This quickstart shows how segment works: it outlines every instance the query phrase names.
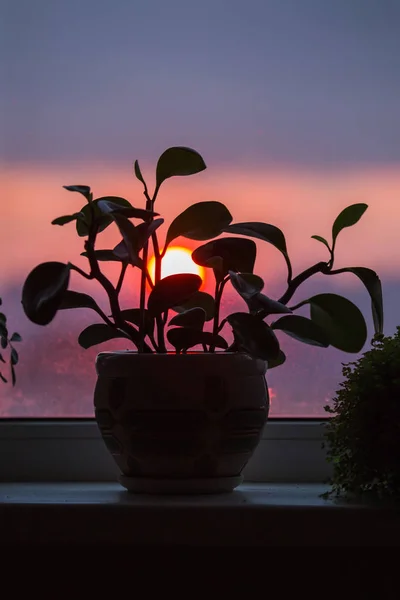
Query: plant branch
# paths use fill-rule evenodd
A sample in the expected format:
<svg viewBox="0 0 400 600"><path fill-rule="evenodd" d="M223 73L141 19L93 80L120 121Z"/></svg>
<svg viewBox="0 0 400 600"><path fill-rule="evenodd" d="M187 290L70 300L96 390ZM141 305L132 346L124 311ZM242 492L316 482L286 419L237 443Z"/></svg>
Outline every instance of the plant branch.
<svg viewBox="0 0 400 600"><path fill-rule="evenodd" d="M73 270L80 274L83 277L89 280L90 280L94 279L94 276L85 272L81 269L75 265L71 263L68 263L71 270Z"/></svg>
<svg viewBox="0 0 400 600"><path fill-rule="evenodd" d="M128 264L129 263L126 262L122 263L120 275L115 290L117 294L118 295L119 295L122 287L123 282L128 265Z"/></svg>
<svg viewBox="0 0 400 600"><path fill-rule="evenodd" d="M291 299L299 286L311 276L317 273L324 273L328 270L328 266L326 262L320 262L307 269L292 279L286 291L278 301L283 304L286 305Z"/></svg>

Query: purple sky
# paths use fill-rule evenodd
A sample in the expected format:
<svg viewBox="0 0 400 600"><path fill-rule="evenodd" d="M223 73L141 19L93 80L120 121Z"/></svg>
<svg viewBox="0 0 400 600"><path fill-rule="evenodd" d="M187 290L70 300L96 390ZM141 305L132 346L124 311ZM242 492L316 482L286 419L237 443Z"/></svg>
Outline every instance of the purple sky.
<svg viewBox="0 0 400 600"><path fill-rule="evenodd" d="M55 161L69 159L131 160L134 152L151 159L169 144L186 144L196 148L213 161L257 165L301 165L323 167L397 164L400 159L400 121L399 117L400 77L400 2L396 0L206 0L199 2L181 0L2 0L0 11L0 102L1 158L5 161Z"/></svg>

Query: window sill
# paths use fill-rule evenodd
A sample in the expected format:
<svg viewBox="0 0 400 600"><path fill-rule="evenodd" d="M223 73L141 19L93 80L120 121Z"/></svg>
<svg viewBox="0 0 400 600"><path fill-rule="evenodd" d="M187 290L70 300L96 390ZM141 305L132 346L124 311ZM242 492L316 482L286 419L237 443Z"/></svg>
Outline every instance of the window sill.
<svg viewBox="0 0 400 600"><path fill-rule="evenodd" d="M400 508L341 503L334 500L324 500L319 496L327 489L321 484L244 484L232 493L210 496L188 496L162 497L129 494L119 484L106 482L96 483L0 483L0 526L3 544L53 542L76 543L127 543L138 546L279 546L400 546Z"/></svg>

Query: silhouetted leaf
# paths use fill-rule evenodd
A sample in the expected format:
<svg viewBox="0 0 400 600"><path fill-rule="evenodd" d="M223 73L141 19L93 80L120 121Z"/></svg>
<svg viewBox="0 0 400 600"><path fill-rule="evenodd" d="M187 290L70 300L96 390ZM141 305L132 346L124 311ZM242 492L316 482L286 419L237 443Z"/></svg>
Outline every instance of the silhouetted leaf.
<svg viewBox="0 0 400 600"><path fill-rule="evenodd" d="M280 350L277 358L273 359L270 359L267 361L268 365L268 370L275 368L285 363L286 359L286 356L282 350Z"/></svg>
<svg viewBox="0 0 400 600"><path fill-rule="evenodd" d="M17 350L15 348L11 348L11 364L14 365L18 364L18 362L19 358Z"/></svg>
<svg viewBox="0 0 400 600"><path fill-rule="evenodd" d="M69 186L63 186L63 188L69 191L73 192L77 192L81 194L87 199L90 197L91 193L91 189L89 186L81 185L71 185Z"/></svg>
<svg viewBox="0 0 400 600"><path fill-rule="evenodd" d="M115 255L117 259L123 262L129 262L129 253L126 245L124 240L121 240L114 248L112 251L114 255Z"/></svg>
<svg viewBox="0 0 400 600"><path fill-rule="evenodd" d="M228 344L221 336L213 334L209 332L204 332L198 329L186 327L179 328L168 329L167 336L168 341L173 345L178 353L183 350L186 350L194 346L201 344L205 344L219 348L226 349L228 348Z"/></svg>
<svg viewBox="0 0 400 600"><path fill-rule="evenodd" d="M82 214L77 212L71 215L67 215L59 217L55 219L50 224L62 226L73 221L75 221L79 218L83 218Z"/></svg>
<svg viewBox="0 0 400 600"><path fill-rule="evenodd" d="M0 339L0 344L3 349L6 349L8 345L8 342L7 337L6 337L2 335Z"/></svg>
<svg viewBox="0 0 400 600"><path fill-rule="evenodd" d="M195 263L205 267L213 267L216 280L221 281L231 271L252 273L254 266L256 255L256 245L253 240L231 237L227 237L211 241L195 250L192 254L192 258Z"/></svg>
<svg viewBox="0 0 400 600"><path fill-rule="evenodd" d="M264 286L264 282L261 277L251 273L236 273L230 270L229 274L231 282L234 288L244 299L248 299L257 294L262 290Z"/></svg>
<svg viewBox="0 0 400 600"><path fill-rule="evenodd" d="M64 293L68 287L70 272L69 265L59 262L46 262L38 265L28 275L24 283L22 293L22 303L23 309L27 317L34 323L41 325L46 325L51 322L60 306Z"/></svg>
<svg viewBox="0 0 400 600"><path fill-rule="evenodd" d="M164 218L160 218L149 222L142 223L136 226L136 229L138 237L138 246L137 250L140 251L145 245L147 241L153 234L164 222Z"/></svg>
<svg viewBox="0 0 400 600"><path fill-rule="evenodd" d="M171 309L178 313L186 312L192 308L200 307L205 311L206 317L206 321L210 321L214 318L215 310L215 301L213 297L209 294L205 292L199 291L191 296L188 300L178 306L173 306Z"/></svg>
<svg viewBox="0 0 400 600"><path fill-rule="evenodd" d="M205 322L206 313L203 308L197 307L188 310L176 315L169 321L169 325L173 325L187 327L202 330Z"/></svg>
<svg viewBox="0 0 400 600"><path fill-rule="evenodd" d="M228 210L221 202L209 201L207 202L199 202L190 206L173 220L168 230L165 245L168 246L172 240L180 236L195 240L207 240L219 236L225 227L227 227L232 220L232 216Z"/></svg>
<svg viewBox="0 0 400 600"><path fill-rule="evenodd" d="M112 215L117 214L125 216L127 218L136 218L144 220L148 220L158 214L157 213L140 208L136 208L132 206L122 206L120 201L129 202L124 199L119 197L103 197L95 200L96 204L101 213L108 215Z"/></svg>
<svg viewBox="0 0 400 600"><path fill-rule="evenodd" d="M13 342L21 342L22 340L22 338L20 334L16 332L14 332L11 337L10 341Z"/></svg>
<svg viewBox="0 0 400 600"><path fill-rule="evenodd" d="M103 199L102 198L95 200L90 204L85 205L80 211L83 216L76 223L77 234L81 237L86 237L89 231L89 227L92 222L92 210L94 213L94 217L98 227L98 231L100 232L106 229L113 221L111 214L104 214L98 206L98 201ZM132 208L130 203L124 198L113 197L113 203L126 208Z"/></svg>
<svg viewBox="0 0 400 600"><path fill-rule="evenodd" d="M280 330L284 332L295 339L307 344L324 347L329 347L329 339L327 334L324 329L323 329L313 321L305 317L298 315L291 315L282 317L270 325L273 330Z"/></svg>
<svg viewBox="0 0 400 600"><path fill-rule="evenodd" d="M326 239L322 237L317 235L312 235L311 238L316 240L325 245L328 249L330 252L330 248L329 244Z"/></svg>
<svg viewBox="0 0 400 600"><path fill-rule="evenodd" d="M293 311L282 303L272 299L262 293L258 293L245 300L251 312L257 313L258 312L263 312L263 318L269 315L278 314L290 313Z"/></svg>
<svg viewBox="0 0 400 600"><path fill-rule="evenodd" d="M90 296L86 294L70 290L66 290L63 294L59 310L73 309L80 308L88 308L93 310L102 316L102 312L94 299Z"/></svg>
<svg viewBox="0 0 400 600"><path fill-rule="evenodd" d="M5 321L0 321L0 335L6 337L8 337L8 331L6 326L4 322Z"/></svg>
<svg viewBox="0 0 400 600"><path fill-rule="evenodd" d="M332 229L333 245L334 245L338 234L339 234L342 229L352 226L357 223L368 207L368 205L363 203L354 204L347 207L340 213L334 222Z"/></svg>
<svg viewBox="0 0 400 600"><path fill-rule="evenodd" d="M126 309L121 311L121 315L124 320L134 324L139 328L141 321L141 312L139 308L135 309ZM145 308L144 312L145 316L145 333L148 335L153 335L154 329L154 316L153 318Z"/></svg>
<svg viewBox="0 0 400 600"><path fill-rule="evenodd" d="M0 323L6 324L7 318L5 314L1 312L0 313Z"/></svg>
<svg viewBox="0 0 400 600"><path fill-rule="evenodd" d="M375 333L379 334L383 333L384 316L383 311L383 307L382 288L381 281L377 274L371 269L363 267L351 267L347 268L339 269L338 273L342 273L347 272L355 274L362 282L366 288L370 296Z"/></svg>
<svg viewBox="0 0 400 600"><path fill-rule="evenodd" d="M138 248L140 243L139 236L137 229L127 218L121 215L114 214L113 217L117 225L122 236L127 250L129 255L129 260L132 265L142 268L143 262L138 253Z"/></svg>
<svg viewBox="0 0 400 600"><path fill-rule="evenodd" d="M115 329L105 324L100 323L88 326L85 330L83 330L79 336L78 341L81 346L86 349L90 347L115 338L123 338L130 339L128 335L120 329Z"/></svg>
<svg viewBox="0 0 400 600"><path fill-rule="evenodd" d="M158 161L156 169L156 184L158 188L161 185L163 181L173 176L185 176L194 174L203 171L206 167L203 159L199 153L192 149L185 147L171 147L164 151Z"/></svg>
<svg viewBox="0 0 400 600"><path fill-rule="evenodd" d="M287 256L287 249L285 237L283 233L280 229L273 225L260 222L244 222L230 225L224 230L229 233L234 233L256 238L267 242L271 244L281 252Z"/></svg>
<svg viewBox="0 0 400 600"><path fill-rule="evenodd" d="M236 340L251 356L265 360L276 359L279 355L280 348L278 339L273 331L264 321L253 315L246 313L237 312L228 316L227 320L233 328Z"/></svg>
<svg viewBox="0 0 400 600"><path fill-rule="evenodd" d="M199 276L194 274L185 273L168 276L162 279L155 285L150 294L148 300L148 309L151 315L155 316L164 312L170 308L179 305L189 299L194 293L198 291L201 285L202 281Z"/></svg>
<svg viewBox="0 0 400 600"><path fill-rule="evenodd" d="M135 175L140 182L144 185L146 185L143 177L141 171L138 160L135 160L134 165L134 171Z"/></svg>
<svg viewBox="0 0 400 600"><path fill-rule="evenodd" d="M357 353L363 349L367 336L367 327L363 316L359 308L349 300L339 295L327 293L314 296L300 303L297 307L310 303L310 315L312 320L323 329L326 331L330 344L340 350L351 353Z"/></svg>

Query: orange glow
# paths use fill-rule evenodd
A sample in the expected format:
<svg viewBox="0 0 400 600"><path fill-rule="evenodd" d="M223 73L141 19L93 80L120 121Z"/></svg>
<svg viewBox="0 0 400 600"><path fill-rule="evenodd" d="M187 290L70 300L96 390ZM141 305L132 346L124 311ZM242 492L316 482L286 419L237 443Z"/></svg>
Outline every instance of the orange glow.
<svg viewBox="0 0 400 600"><path fill-rule="evenodd" d="M161 278L163 278L170 275L182 273L192 273L200 276L204 284L205 275L204 268L194 263L191 257L192 251L187 248L179 246L169 247L162 261L161 270ZM148 267L151 279L154 281L155 273L155 259L154 256L150 258Z"/></svg>

